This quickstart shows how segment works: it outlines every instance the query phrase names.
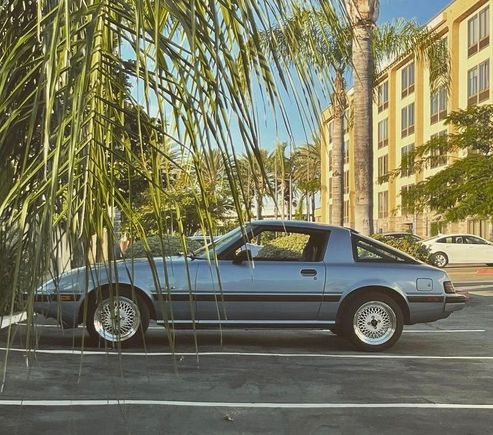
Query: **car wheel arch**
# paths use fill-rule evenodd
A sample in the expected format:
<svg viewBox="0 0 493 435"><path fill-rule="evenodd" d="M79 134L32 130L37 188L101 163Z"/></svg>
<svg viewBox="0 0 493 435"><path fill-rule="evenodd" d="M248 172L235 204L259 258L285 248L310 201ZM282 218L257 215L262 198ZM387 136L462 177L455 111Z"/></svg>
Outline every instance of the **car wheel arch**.
<svg viewBox="0 0 493 435"><path fill-rule="evenodd" d="M398 304L404 317L404 323L409 325L410 319L410 312L408 304L404 296L396 290L389 287L378 285L370 285L368 286L360 287L353 290L344 296L340 303L336 318L336 324L340 324L345 311L350 305L351 301L363 293L371 291L381 293L390 297Z"/></svg>
<svg viewBox="0 0 493 435"><path fill-rule="evenodd" d="M152 301L148 294L143 290L141 288L124 283L119 283L118 288L122 290L133 290L135 294L139 296L149 309L149 314L151 319L156 319L156 314L154 306ZM78 315L77 320L77 324L82 324L84 321L84 310L88 308L88 302L96 296L96 292L99 287L102 290L109 289L111 285L116 286L116 282L115 284L108 283L89 290L84 298L80 303Z"/></svg>

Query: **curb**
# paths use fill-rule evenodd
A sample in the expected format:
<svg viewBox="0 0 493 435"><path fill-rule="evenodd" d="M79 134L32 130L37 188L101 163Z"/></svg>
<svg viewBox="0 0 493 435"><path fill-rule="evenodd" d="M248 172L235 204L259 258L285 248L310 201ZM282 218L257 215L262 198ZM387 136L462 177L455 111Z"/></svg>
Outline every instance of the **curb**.
<svg viewBox="0 0 493 435"><path fill-rule="evenodd" d="M20 312L12 314L13 315L0 316L0 329L6 328L12 324L15 324L20 322L26 320L27 316L27 314L24 310L24 312Z"/></svg>

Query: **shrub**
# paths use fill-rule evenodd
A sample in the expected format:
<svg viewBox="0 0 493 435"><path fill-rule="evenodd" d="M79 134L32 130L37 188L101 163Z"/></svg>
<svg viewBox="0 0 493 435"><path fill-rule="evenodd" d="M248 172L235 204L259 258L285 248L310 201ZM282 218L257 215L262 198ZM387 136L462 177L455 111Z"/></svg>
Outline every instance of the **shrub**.
<svg viewBox="0 0 493 435"><path fill-rule="evenodd" d="M379 234L373 234L371 237L377 240L395 248L406 253L414 258L418 260L429 264L433 264L431 259L431 255L429 249L418 242L412 242L406 239L402 238L387 237L387 236Z"/></svg>
<svg viewBox="0 0 493 435"><path fill-rule="evenodd" d="M304 234L298 234L293 234L285 235L271 240L264 244L263 248L260 251L258 256L264 258L271 258L300 259L302 256L303 250L307 243L309 236Z"/></svg>
<svg viewBox="0 0 493 435"><path fill-rule="evenodd" d="M162 237L162 241L164 246L164 255L169 256L176 255L184 251L181 236L177 235L170 236L166 235ZM125 253L125 257L142 258L148 257L144 246L143 240L139 240L132 243ZM149 254L152 256L162 256L163 254L161 243L161 237L159 236L153 236L146 238L149 246ZM186 239L186 250L188 254L200 248L201 244L197 241Z"/></svg>
<svg viewBox="0 0 493 435"><path fill-rule="evenodd" d="M17 293L14 298L14 305L13 310L17 311L21 309L22 305L21 293L17 291L18 289L25 290L30 283L30 275L25 263L26 263L25 245L17 232L13 231L7 231L2 227L0 227L0 283L0 315L9 314L12 308L12 298L14 293ZM21 258L22 258L16 286L14 289L14 277L16 269L16 264L19 246L22 250Z"/></svg>

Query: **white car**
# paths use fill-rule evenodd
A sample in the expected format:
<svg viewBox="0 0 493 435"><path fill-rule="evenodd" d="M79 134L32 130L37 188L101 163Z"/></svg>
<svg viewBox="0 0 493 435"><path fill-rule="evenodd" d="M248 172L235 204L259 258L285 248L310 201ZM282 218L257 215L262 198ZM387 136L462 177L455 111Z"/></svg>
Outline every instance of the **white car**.
<svg viewBox="0 0 493 435"><path fill-rule="evenodd" d="M426 240L421 243L430 249L435 266L443 268L448 264L467 263L472 263L476 264L485 263L489 266L493 266L493 243L475 235L465 234L451 234L447 235L439 235Z"/></svg>

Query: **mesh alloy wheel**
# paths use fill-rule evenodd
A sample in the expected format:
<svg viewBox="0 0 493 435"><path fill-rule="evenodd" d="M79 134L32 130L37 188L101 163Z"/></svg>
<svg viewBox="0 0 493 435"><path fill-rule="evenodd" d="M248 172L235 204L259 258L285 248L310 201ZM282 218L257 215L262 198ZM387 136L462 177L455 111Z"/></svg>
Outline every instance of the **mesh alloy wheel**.
<svg viewBox="0 0 493 435"><path fill-rule="evenodd" d="M353 320L353 326L354 332L361 342L370 345L376 346L384 344L392 338L395 333L397 325L396 315L390 306L380 301L370 301L361 305L354 315Z"/></svg>
<svg viewBox="0 0 493 435"><path fill-rule="evenodd" d="M402 333L404 321L403 308L399 305L398 301L388 294L377 290L362 291L351 297L341 314L341 320L343 328L344 336L352 342L354 346L360 350L368 352L377 352L385 350L393 346L399 339ZM399 297L396 293L395 298Z"/></svg>
<svg viewBox="0 0 493 435"><path fill-rule="evenodd" d="M93 324L95 330L100 337L109 342L122 342L130 339L136 334L139 328L141 321L139 306L129 298L121 296L110 298L106 298L98 304L95 310Z"/></svg>

